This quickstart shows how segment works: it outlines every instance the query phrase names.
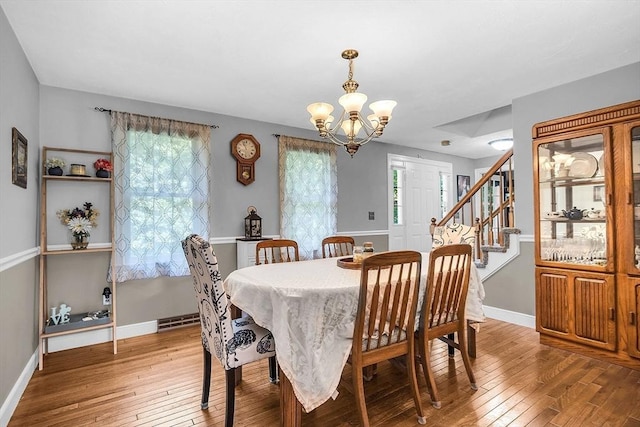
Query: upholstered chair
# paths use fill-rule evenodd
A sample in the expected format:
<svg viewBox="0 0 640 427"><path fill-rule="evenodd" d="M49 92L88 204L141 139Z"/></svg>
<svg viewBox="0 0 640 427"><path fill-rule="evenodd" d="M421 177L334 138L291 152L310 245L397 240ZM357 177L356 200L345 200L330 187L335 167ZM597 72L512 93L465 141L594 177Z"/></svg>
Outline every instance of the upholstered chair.
<svg viewBox="0 0 640 427"><path fill-rule="evenodd" d="M450 223L442 226L438 226L432 225L431 229L432 239L432 249L443 245L465 243L471 245L473 248L476 237L476 231L475 227L456 223Z"/></svg>
<svg viewBox="0 0 640 427"><path fill-rule="evenodd" d="M275 363L275 343L271 332L255 324L251 317L231 318L231 304L223 288L221 275L219 271L217 259L210 244L201 237L194 233L181 242L193 279L195 294L200 317L204 362L204 369L201 408L206 410L208 406L211 376L211 354L215 355L225 370L226 374L226 400L225 427L233 427L235 399L236 370L245 364L267 358L270 358L271 378L272 382L276 382Z"/></svg>

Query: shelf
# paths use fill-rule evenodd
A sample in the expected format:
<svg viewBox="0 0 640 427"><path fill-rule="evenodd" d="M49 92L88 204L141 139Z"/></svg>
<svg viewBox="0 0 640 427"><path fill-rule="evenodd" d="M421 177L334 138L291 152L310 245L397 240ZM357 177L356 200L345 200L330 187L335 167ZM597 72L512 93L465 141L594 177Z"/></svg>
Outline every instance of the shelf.
<svg viewBox="0 0 640 427"><path fill-rule="evenodd" d="M584 219L576 220L565 218L542 218L541 221L560 223L606 223L607 219L605 218L591 219Z"/></svg>
<svg viewBox="0 0 640 427"><path fill-rule="evenodd" d="M85 249L80 249L76 250L70 249L48 250L44 250L40 253L43 255L60 255L73 253L74 254L90 253L103 252L111 252L112 248L110 246L108 247L93 248L89 247Z"/></svg>
<svg viewBox="0 0 640 427"><path fill-rule="evenodd" d="M75 176L66 176L46 175L41 176L44 180L59 181L85 181L102 182L106 182L108 183L112 181L112 178L85 177Z"/></svg>
<svg viewBox="0 0 640 427"><path fill-rule="evenodd" d="M112 326L112 320L109 315L99 318L84 321L83 318L87 317L89 313L84 313L80 314L72 314L70 317L70 321L66 323L56 325L47 323L43 336L51 337L52 336L64 335L66 333L78 332L78 330L87 330L103 328Z"/></svg>
<svg viewBox="0 0 640 427"><path fill-rule="evenodd" d="M540 180L540 184L553 184L558 187L586 185L602 185L606 182L603 176L596 176L594 177L584 178L566 177L562 177L552 178Z"/></svg>

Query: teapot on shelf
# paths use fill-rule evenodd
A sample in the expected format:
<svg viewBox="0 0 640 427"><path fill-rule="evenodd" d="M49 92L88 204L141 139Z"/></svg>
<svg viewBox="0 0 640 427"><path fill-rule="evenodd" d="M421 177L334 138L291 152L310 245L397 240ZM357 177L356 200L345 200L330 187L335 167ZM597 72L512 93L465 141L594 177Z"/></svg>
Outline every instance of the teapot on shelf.
<svg viewBox="0 0 640 427"><path fill-rule="evenodd" d="M573 209L569 210L570 211L562 210L563 215L567 218L574 220L579 220L583 218L584 213L587 209L578 209L578 208L574 206Z"/></svg>

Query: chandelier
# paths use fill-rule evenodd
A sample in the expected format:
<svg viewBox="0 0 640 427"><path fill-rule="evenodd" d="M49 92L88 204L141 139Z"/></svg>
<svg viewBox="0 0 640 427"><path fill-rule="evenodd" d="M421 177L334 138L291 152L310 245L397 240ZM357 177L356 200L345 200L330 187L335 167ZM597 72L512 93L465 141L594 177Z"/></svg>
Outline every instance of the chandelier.
<svg viewBox="0 0 640 427"><path fill-rule="evenodd" d="M339 98L338 102L344 108L341 115L336 122L331 114L334 108L331 104L320 102L310 104L307 109L311 116L310 121L317 129L321 137L329 140L333 143L344 147L347 152L353 157L360 147L373 139L382 135L385 127L391 119L391 113L397 102L390 100L383 100L371 103L368 107L374 112L364 119L361 113L362 108L367 99L366 94L356 92L359 85L353 78L353 60L359 56L357 50L349 49L342 52L342 58L347 59L349 63L348 79L342 86L346 93Z"/></svg>

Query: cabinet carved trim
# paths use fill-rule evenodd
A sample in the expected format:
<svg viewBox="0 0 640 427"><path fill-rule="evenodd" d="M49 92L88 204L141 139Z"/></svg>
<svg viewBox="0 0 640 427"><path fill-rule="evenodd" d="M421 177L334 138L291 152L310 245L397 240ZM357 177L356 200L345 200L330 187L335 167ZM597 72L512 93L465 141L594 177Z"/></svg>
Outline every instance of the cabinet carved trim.
<svg viewBox="0 0 640 427"><path fill-rule="evenodd" d="M532 134L533 138L537 138L562 133L568 130L576 131L580 129L606 125L624 120L624 121L636 118L640 118L640 105L635 101L616 106L579 114L545 122L534 126Z"/></svg>

